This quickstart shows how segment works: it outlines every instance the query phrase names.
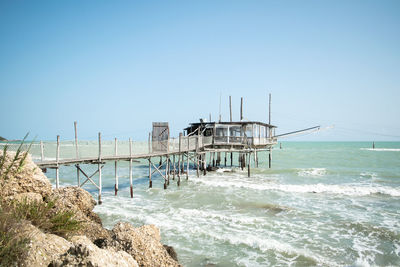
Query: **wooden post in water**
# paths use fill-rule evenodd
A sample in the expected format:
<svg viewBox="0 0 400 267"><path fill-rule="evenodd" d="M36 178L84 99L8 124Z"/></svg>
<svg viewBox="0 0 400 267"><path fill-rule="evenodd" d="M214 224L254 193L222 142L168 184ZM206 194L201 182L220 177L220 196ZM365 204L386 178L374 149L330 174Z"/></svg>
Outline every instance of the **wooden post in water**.
<svg viewBox="0 0 400 267"><path fill-rule="evenodd" d="M204 153L203 166L203 175L206 175L207 171L207 162L206 158L207 158L206 152Z"/></svg>
<svg viewBox="0 0 400 267"><path fill-rule="evenodd" d="M250 177L250 172L251 158L251 152L249 152L247 157L248 159L248 167L247 165L248 171L248 177Z"/></svg>
<svg viewBox="0 0 400 267"><path fill-rule="evenodd" d="M181 149L182 141L182 133L179 133L179 146L178 163L178 178L177 185L180 186L181 167L181 161L183 160L182 156L181 152L182 154L182 147Z"/></svg>
<svg viewBox="0 0 400 267"><path fill-rule="evenodd" d="M167 189L167 187L169 184L169 177L168 173L169 165L169 158L170 157L166 156L165 167L165 174L164 185L164 189Z"/></svg>
<svg viewBox="0 0 400 267"><path fill-rule="evenodd" d="M269 168L271 168L272 154L272 147L270 147L269 150Z"/></svg>
<svg viewBox="0 0 400 267"><path fill-rule="evenodd" d="M57 142L56 159L57 166L56 169L56 187L58 190L59 186L59 160L60 144L60 137L61 136L57 135Z"/></svg>
<svg viewBox="0 0 400 267"><path fill-rule="evenodd" d="M102 155L101 138L101 134L99 131L98 136L99 153L98 158L98 164L99 182L99 187L98 204L101 205L102 203L101 197L102 191L102 174L101 161Z"/></svg>
<svg viewBox="0 0 400 267"><path fill-rule="evenodd" d="M224 157L224 165L226 168L227 164L227 152L225 152Z"/></svg>
<svg viewBox="0 0 400 267"><path fill-rule="evenodd" d="M117 166L118 162L119 161L115 160L115 196L117 196L118 189L119 185L118 180L118 171ZM117 138L115 138L115 156L117 156L118 152L118 147Z"/></svg>
<svg viewBox="0 0 400 267"><path fill-rule="evenodd" d="M172 170L173 174L173 180L175 180L176 170L175 153L173 156L173 172Z"/></svg>
<svg viewBox="0 0 400 267"><path fill-rule="evenodd" d="M231 151L230 156L230 165L232 168L233 164L233 154Z"/></svg>
<svg viewBox="0 0 400 267"><path fill-rule="evenodd" d="M151 168L151 158L150 156L148 160L149 162L149 188L152 188L152 182L151 177L152 173Z"/></svg>
<svg viewBox="0 0 400 267"><path fill-rule="evenodd" d="M190 137L188 134L187 139L188 139L187 144L187 159L186 174L186 180L188 180L189 174L189 161L190 157L189 159L190 142Z"/></svg>
<svg viewBox="0 0 400 267"><path fill-rule="evenodd" d="M132 199L133 197L133 185L132 168L132 141L130 137L129 140L129 151L130 155L129 166L129 173L130 189L130 195Z"/></svg>

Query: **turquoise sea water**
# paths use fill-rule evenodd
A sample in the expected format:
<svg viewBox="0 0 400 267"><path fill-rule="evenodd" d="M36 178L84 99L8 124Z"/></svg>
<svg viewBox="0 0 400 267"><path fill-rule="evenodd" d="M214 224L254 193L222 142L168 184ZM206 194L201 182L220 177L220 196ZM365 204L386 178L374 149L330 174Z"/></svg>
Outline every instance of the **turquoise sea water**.
<svg viewBox="0 0 400 267"><path fill-rule="evenodd" d="M371 150L371 143L363 142L284 142L281 150L277 145L273 151L272 169L267 168L267 152L259 153L259 169L252 168L252 175L248 179L246 170L227 167L231 172L217 171L197 178L195 171L191 170L189 180L183 179L179 189L173 180L167 190L163 190L163 182L159 176L153 176L153 189L148 189L148 166L144 163L135 163L133 170L134 183L133 200L129 194L129 169L126 162L119 164L120 190L118 196L114 197L114 163L108 163L103 170L103 204L95 208L106 227L111 228L117 221L127 221L137 226L144 224L154 224L161 229L162 241L176 248L180 262L185 266L204 266L211 263L220 266L374 266L400 266L400 142L386 142L376 143L376 149ZM76 184L76 170L72 167L62 167L60 185ZM46 174L54 185L55 172L51 170ZM95 197L98 193L93 186L85 186ZM86 166L86 170L94 170L96 166Z"/></svg>

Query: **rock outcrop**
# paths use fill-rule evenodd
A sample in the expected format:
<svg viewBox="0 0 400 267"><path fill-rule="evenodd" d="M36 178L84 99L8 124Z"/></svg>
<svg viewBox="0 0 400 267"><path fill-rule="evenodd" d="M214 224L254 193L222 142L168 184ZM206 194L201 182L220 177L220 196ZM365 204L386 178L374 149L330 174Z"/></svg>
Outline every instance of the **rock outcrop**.
<svg viewBox="0 0 400 267"><path fill-rule="evenodd" d="M5 157L3 166L0 170L0 194L0 200L12 203L23 202L45 203L55 203L50 213L55 214L66 211L74 213L73 218L81 223L80 229L61 236L51 233L42 231L39 226L34 226L28 219L15 224L12 229L16 236L22 236L29 239L25 255L19 260L18 265L23 266L161 266L180 266L173 248L162 244L159 229L153 225L145 225L141 227L134 227L128 223L118 223L111 231L102 227L101 219L93 210L96 203L91 195L80 187L66 187L58 189L53 189L48 179L34 163L28 154L23 165L18 162L25 157L21 154L17 161L12 162L16 153L8 152ZM13 170L4 175L11 164ZM0 151L0 161L4 157Z"/></svg>

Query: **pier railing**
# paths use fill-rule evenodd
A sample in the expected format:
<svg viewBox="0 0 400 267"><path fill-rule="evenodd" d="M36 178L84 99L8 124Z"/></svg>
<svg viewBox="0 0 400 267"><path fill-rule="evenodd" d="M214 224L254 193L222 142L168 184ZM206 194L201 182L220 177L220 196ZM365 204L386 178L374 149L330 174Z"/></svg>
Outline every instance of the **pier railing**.
<svg viewBox="0 0 400 267"><path fill-rule="evenodd" d="M128 158L133 157L142 157L151 156L158 153L179 153L191 151L197 151L203 148L214 144L218 145L227 144L266 145L270 144L275 140L268 138L232 138L228 139L214 138L211 136L181 136L176 138L171 138L165 141L161 141L161 146L165 149L161 151L154 151L150 141L115 140L107 140L89 141L82 140L78 141L72 140L44 141L30 143L26 142L21 146L20 142L0 142L0 150L3 150L4 146L8 145L8 151L15 151L20 147L21 152L29 150L34 162L55 161L59 160L99 158L99 150L101 150L101 158L108 158L116 156Z"/></svg>

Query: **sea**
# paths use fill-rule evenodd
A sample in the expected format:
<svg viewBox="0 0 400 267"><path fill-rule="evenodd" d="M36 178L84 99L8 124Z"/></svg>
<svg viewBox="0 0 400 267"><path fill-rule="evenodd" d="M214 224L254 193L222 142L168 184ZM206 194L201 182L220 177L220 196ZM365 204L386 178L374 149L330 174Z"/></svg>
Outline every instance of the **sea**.
<svg viewBox="0 0 400 267"><path fill-rule="evenodd" d="M219 170L198 176L192 164L188 179L182 175L180 186L171 178L169 187L164 191L162 176L153 174L153 188L148 188L148 165L146 161L133 162L133 198L130 197L129 178L129 166L127 162L118 162L119 189L118 196L114 196L114 162L107 163L103 169L103 204L96 206L94 211L99 214L105 227L111 229L117 222L125 221L137 226L153 224L160 228L163 243L174 247L182 266L400 266L400 142L376 142L373 150L371 142L282 142L274 147L272 154L272 167L268 169L268 152L258 152L259 167L251 166L251 177L247 177L247 171L239 168L236 154L231 168L229 155L224 167L224 152L222 156L222 165ZM73 165L60 168L60 186L76 185L76 169ZM87 183L83 188L87 190L97 199L97 188ZM85 149L96 154L98 149L95 143L88 143ZM55 186L55 170L48 170L46 175ZM97 166L82 166L89 174L95 171ZM156 164L160 159L154 158Z"/></svg>

